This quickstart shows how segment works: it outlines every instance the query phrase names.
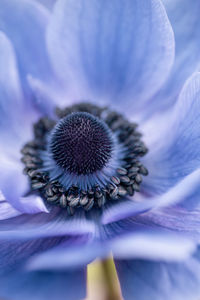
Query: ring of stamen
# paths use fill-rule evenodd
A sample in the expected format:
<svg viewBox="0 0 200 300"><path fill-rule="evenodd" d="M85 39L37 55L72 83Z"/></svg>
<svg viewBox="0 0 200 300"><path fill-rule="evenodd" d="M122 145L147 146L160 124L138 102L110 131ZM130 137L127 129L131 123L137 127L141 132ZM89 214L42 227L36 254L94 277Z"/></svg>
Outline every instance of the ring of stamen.
<svg viewBox="0 0 200 300"><path fill-rule="evenodd" d="M137 124L128 122L123 116L116 112L111 111L106 108L100 108L97 106L86 103L82 103L63 109L56 108L56 113L59 118L69 118L72 113L79 114L83 112L82 116L87 113L93 115L94 121L97 117L105 123L105 128L108 127L117 140L118 147L123 149L123 154L111 175L101 184L97 180L91 185L89 184L87 188L83 188L80 183L67 186L58 178L52 178L52 174L44 167L45 161L42 153L48 153L49 142L49 138L56 128L56 121L46 118L40 119L34 126L34 140L26 144L22 150L23 156L22 160L26 166L24 172L29 176L31 183L32 190L39 190L43 197L50 203L55 204L67 209L69 214L73 215L75 207L83 207L86 211L90 209L94 206L102 207L106 201L112 200L116 200L128 195L132 196L135 191L139 191L139 187L142 180L142 175L147 175L148 171L141 163L138 159L146 153L147 149L141 139L141 135L137 130ZM108 151L107 160L104 161L104 164L108 163L112 150ZM76 169L77 173L83 173L83 169ZM87 171L84 176L88 176ZM83 176L83 174L78 175Z"/></svg>

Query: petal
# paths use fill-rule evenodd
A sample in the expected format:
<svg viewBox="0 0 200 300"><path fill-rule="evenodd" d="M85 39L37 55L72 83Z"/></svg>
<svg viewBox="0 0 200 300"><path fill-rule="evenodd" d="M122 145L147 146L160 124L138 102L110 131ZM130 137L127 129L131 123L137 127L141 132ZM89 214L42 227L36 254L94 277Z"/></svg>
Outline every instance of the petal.
<svg viewBox="0 0 200 300"><path fill-rule="evenodd" d="M27 270L27 264L31 257L47 252L52 248L56 247L61 244L65 245L64 246L66 251L68 246L73 246L75 250L77 246L80 251L80 246L83 240L87 241L89 237L88 231L86 232L85 228L71 232L67 230L61 234L59 231L57 234L52 230L50 225L48 223L46 226L49 230L48 234L45 235L42 226L35 226L35 235L32 234L34 230L30 231L30 225L27 221L23 226L24 236L21 231L21 236L20 236L19 228L14 229L14 224L10 218L8 223L11 223L13 226L13 231L12 231L5 227L6 222L1 221L1 236L0 259L0 276L6 274L11 271L20 270ZM65 225L70 225L70 223L65 223ZM67 269L62 268L62 272ZM41 228L42 233L39 232ZM2 234L4 231L4 237ZM26 227L28 227L26 231ZM58 225L57 228L58 231Z"/></svg>
<svg viewBox="0 0 200 300"><path fill-rule="evenodd" d="M17 59L19 67L20 74L22 79L23 87L28 94L29 95L28 85L27 84L26 75L30 73L35 76L44 80L50 77L51 71L46 51L45 40L45 32L46 26L49 20L49 12L40 4L35 1L29 0L30 1L22 0L21 1L15 0L2 0L0 4L0 29L6 33L6 34L12 42L17 55Z"/></svg>
<svg viewBox="0 0 200 300"><path fill-rule="evenodd" d="M53 7L56 2L56 0L43 0L42 3L44 6L45 4L45 8L46 7L51 10L52 10ZM40 3L40 0L36 0L36 1Z"/></svg>
<svg viewBox="0 0 200 300"><path fill-rule="evenodd" d="M104 210L102 218L102 223L107 224L113 222L136 215L146 212L153 209L157 209L160 207L174 205L182 201L186 201L186 199L189 199L199 187L200 168L187 176L177 184L166 192L159 196L149 198L145 198L145 197L138 202L131 200L125 200L118 204L111 206Z"/></svg>
<svg viewBox="0 0 200 300"><path fill-rule="evenodd" d="M200 33L200 23L199 16L200 4L199 0L189 1L191 0L164 0L163 2L166 8L168 16L175 34L176 52L175 62L173 67L172 72L167 82L161 90L152 101L154 103L163 107L168 107L173 104L181 89L186 79L191 76L193 72L199 70L200 62L200 47L199 43Z"/></svg>
<svg viewBox="0 0 200 300"><path fill-rule="evenodd" d="M26 105L24 105L24 98L21 90L15 57L14 50L11 43L4 33L0 32L0 63L1 67L0 74L0 96L1 100L0 107L0 127L1 141L0 145L1 155L0 161L1 165L0 184L0 188L6 198L6 200L12 204L16 209L24 211L23 209L24 205L20 199L28 189L28 183L27 178L22 174L23 166L20 160L20 150L25 140L30 139L31 133L30 135L32 113L29 114L30 111L26 109ZM8 203L4 203L4 208L8 209ZM31 202L35 207L38 202Z"/></svg>
<svg viewBox="0 0 200 300"><path fill-rule="evenodd" d="M123 260L116 261L116 266L123 294L124 300L133 300L131 299L144 300L148 299L151 300L182 300L184 299L197 300L200 293L200 262L193 258L181 263L173 263L157 262L159 263L143 260L133 260L121 261Z"/></svg>
<svg viewBox="0 0 200 300"><path fill-rule="evenodd" d="M3 220L15 217L21 214L19 211L14 208L6 201L5 200L5 199L2 193L0 191L0 220Z"/></svg>
<svg viewBox="0 0 200 300"><path fill-rule="evenodd" d="M114 255L115 259L149 259L153 261L170 261L168 262L177 261L183 261L188 258L194 253L195 249L195 244L191 241L179 235L175 234L170 234L162 230L153 230L147 227L145 229L141 227L139 231L137 227L135 227L135 231L131 234L120 236L117 237L110 242L113 255Z"/></svg>
<svg viewBox="0 0 200 300"><path fill-rule="evenodd" d="M14 157L12 157L4 156L4 153L1 153L0 162L1 166L0 179L0 189L2 192L7 202L8 202L16 209L20 211L21 208L23 208L20 198L21 197L28 191L29 185L27 177L23 174L22 164Z"/></svg>
<svg viewBox="0 0 200 300"><path fill-rule="evenodd" d="M43 199L40 196L36 195L29 195L31 196L21 197L20 200L20 211L24 213L30 214L41 213L39 212L44 212L48 213L49 212L47 208L44 203Z"/></svg>
<svg viewBox="0 0 200 300"><path fill-rule="evenodd" d="M20 271L12 272L1 277L0 278L0 297L2 298L16 300L47 300L45 299L54 300L64 300L68 299L72 300L76 300L85 298L86 294L86 271L83 269L76 270L72 270L60 272L24 272Z"/></svg>
<svg viewBox="0 0 200 300"><path fill-rule="evenodd" d="M65 107L68 105L73 105L72 101L69 101L69 99L66 99L65 88L63 85L58 82L54 80L54 81L50 83L46 81L46 82L32 76L32 75L28 74L27 78L29 86L31 90L35 97L34 102L39 110L44 115L53 116L51 117L55 118L55 107L59 105L59 106L63 106Z"/></svg>
<svg viewBox="0 0 200 300"><path fill-rule="evenodd" d="M106 246L106 241L103 245L99 242L83 237L84 238L79 238L75 240L70 240L55 247L47 251L37 255L30 259L27 265L27 269L35 271L40 270L63 270L67 268L74 268L80 267L86 265L90 263L97 258L105 258L109 256L110 252L110 248Z"/></svg>
<svg viewBox="0 0 200 300"><path fill-rule="evenodd" d="M78 211L72 218L68 215L66 211L57 207L52 207L49 213L41 213L32 215L28 214L21 215L17 217L8 220L0 221L0 240L6 240L4 239L11 240L13 239L18 240L26 240L38 238L57 237L63 236L78 235L86 235L90 236L94 235L95 231L95 227L93 222L87 220L83 211Z"/></svg>
<svg viewBox="0 0 200 300"><path fill-rule="evenodd" d="M17 121L17 117L22 113L23 97L19 80L14 50L11 43L4 33L0 32L0 63L1 67L0 72L0 99L1 97L0 106L0 128L1 136L5 142L4 137L7 141L6 135L13 129L13 138L15 138L15 143L19 137L19 125Z"/></svg>
<svg viewBox="0 0 200 300"><path fill-rule="evenodd" d="M0 298L13 299L11 300L34 299L39 299L44 300L48 298L53 300L62 299L66 299L66 294L72 299L77 300L77 297L85 297L85 273L84 269L64 270L56 272L48 271L50 272L27 272L26 265L27 260L32 256L47 250L55 246L64 241L63 237L54 237L53 236L43 239L35 239L28 241L17 241L13 239L11 241L5 240L1 240L0 255ZM75 284L80 284L78 293L74 290ZM66 240L71 237L65 237Z"/></svg>
<svg viewBox="0 0 200 300"><path fill-rule="evenodd" d="M143 162L149 171L149 175L144 180L144 189L150 193L160 193L165 191L174 185L180 180L198 168L200 160L200 153L198 150L200 146L200 130L199 132L200 122L200 73L195 73L186 81L173 112L167 121L167 128L160 132L160 138L155 142L154 140L149 147L150 151L144 158ZM168 137L166 141L166 136Z"/></svg>
<svg viewBox="0 0 200 300"><path fill-rule="evenodd" d="M189 211L179 206L174 207L155 210L136 217L132 220L137 224L145 224L145 226L149 226L150 228L157 229L163 228L171 231L183 234L189 238L191 238L200 243L200 211L198 210Z"/></svg>
<svg viewBox="0 0 200 300"><path fill-rule="evenodd" d="M33 116L33 112L26 106L25 99L21 89L15 54L13 46L10 41L4 33L0 31L0 64L1 66L0 73L0 132L1 138L0 149L13 157L19 157L19 151L22 145L31 135L31 121Z"/></svg>
<svg viewBox="0 0 200 300"><path fill-rule="evenodd" d="M133 99L137 99L134 103L134 112L139 107L158 90L165 80L168 75L172 65L174 56L174 44L173 33L163 6L159 0L129 0L125 2L116 0L108 1L86 1L60 0L56 3L54 14L51 20L48 30L47 40L49 53L56 72L66 83L68 91L68 98L94 99L104 103L107 100L115 101L115 105L122 103L127 106Z"/></svg>

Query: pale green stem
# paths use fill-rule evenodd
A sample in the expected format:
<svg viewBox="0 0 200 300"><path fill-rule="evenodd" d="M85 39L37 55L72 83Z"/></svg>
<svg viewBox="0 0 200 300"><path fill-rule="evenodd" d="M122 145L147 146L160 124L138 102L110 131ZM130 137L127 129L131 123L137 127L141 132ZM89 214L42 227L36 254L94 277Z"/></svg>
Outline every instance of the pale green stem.
<svg viewBox="0 0 200 300"><path fill-rule="evenodd" d="M106 259L101 261L101 265L103 273L106 291L107 291L106 296L107 298L104 300L122 300L119 284L117 276L116 271L113 260L110 258L111 259Z"/></svg>
<svg viewBox="0 0 200 300"><path fill-rule="evenodd" d="M105 300L122 300L120 286L115 267L114 262L112 258L107 258L107 259L99 261L97 261L93 263L88 266L88 292L89 292L87 300L94 300L98 299Z"/></svg>

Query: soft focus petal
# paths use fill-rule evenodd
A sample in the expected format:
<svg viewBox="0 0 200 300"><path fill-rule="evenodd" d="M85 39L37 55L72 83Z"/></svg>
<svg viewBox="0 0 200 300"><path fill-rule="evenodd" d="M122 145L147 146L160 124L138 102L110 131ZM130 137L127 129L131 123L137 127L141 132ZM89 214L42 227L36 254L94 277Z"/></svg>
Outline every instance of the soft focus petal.
<svg viewBox="0 0 200 300"><path fill-rule="evenodd" d="M14 158L19 158L20 154L19 151L23 144L31 135L30 130L30 126L33 113L28 110L25 103L25 99L23 94L21 88L15 54L13 47L11 42L3 32L0 32L0 63L1 67L0 72L0 129L1 140L0 145L1 156L3 155Z"/></svg>
<svg viewBox="0 0 200 300"><path fill-rule="evenodd" d="M56 81L50 82L52 83L46 82L45 82L28 74L27 78L29 86L31 90L34 95L34 102L39 109L40 112L44 115L53 116L54 119L55 117L55 107L58 106L62 105L65 107L68 105L72 105L73 103L71 100L67 99L66 100L65 89L61 84Z"/></svg>
<svg viewBox="0 0 200 300"><path fill-rule="evenodd" d="M198 260L192 258L180 263L167 263L161 262L155 263L150 261L138 260L116 261L116 266L123 294L124 300L131 300L135 299L140 300L152 299L157 300L182 300L184 299L197 300L200 294L200 265Z"/></svg>
<svg viewBox="0 0 200 300"><path fill-rule="evenodd" d="M176 52L175 63L173 67L172 73L169 78L167 82L158 94L154 97L152 105L161 105L163 109L163 107L168 107L173 104L185 81L194 71L199 70L200 64L200 47L199 43L200 35L200 20L199 18L200 4L199 0L162 0L166 8L168 16L175 34Z"/></svg>
<svg viewBox="0 0 200 300"><path fill-rule="evenodd" d="M73 300L77 300L85 298L86 294L86 271L83 269L77 270L72 270L60 272L21 272L18 271L10 273L0 277L0 297L4 299L21 300L47 300L64 300L68 299Z"/></svg>
<svg viewBox="0 0 200 300"><path fill-rule="evenodd" d="M150 230L146 226L146 230L141 228L139 231L135 230L135 233L129 234L124 236L120 236L111 241L112 252L115 258L126 259L130 259L134 258L139 259L148 259L158 261L162 260L165 261L182 261L186 259L194 253L195 247L194 243L189 240L178 235L166 233L164 230L160 231Z"/></svg>
<svg viewBox="0 0 200 300"><path fill-rule="evenodd" d="M43 199L40 196L36 195L29 195L31 196L21 197L19 201L21 206L20 205L20 210L21 212L29 214L33 214L37 213L44 212L48 213L49 212L47 208L44 203Z"/></svg>
<svg viewBox="0 0 200 300"><path fill-rule="evenodd" d="M45 4L45 8L46 7L51 10L52 10L53 7L56 2L56 0L43 0L42 3L44 6ZM40 3L42 2L40 0L34 0L36 1Z"/></svg>
<svg viewBox="0 0 200 300"><path fill-rule="evenodd" d="M117 221L125 218L143 213L148 211L152 209L156 209L160 207L174 205L180 202L185 201L190 198L197 189L199 189L200 169L198 169L184 178L184 179L177 184L166 192L161 195L150 198L144 197L138 202L131 200L126 200L122 201L118 204L113 205L104 210L102 218L102 222L105 224Z"/></svg>
<svg viewBox="0 0 200 300"><path fill-rule="evenodd" d="M11 43L4 33L0 31L0 66L1 64L0 73L0 123L1 143L1 147L6 146L3 144L17 142L20 137L19 133L20 125L17 121L23 110L23 97L19 80L14 50ZM8 139L8 135L12 134L12 138Z"/></svg>
<svg viewBox="0 0 200 300"><path fill-rule="evenodd" d="M67 268L84 266L90 263L97 258L104 258L108 257L110 253L110 249L106 243L103 244L99 242L85 239L86 238L79 238L73 241L70 240L55 247L46 252L37 255L30 259L27 266L29 270L63 270Z"/></svg>
<svg viewBox="0 0 200 300"><path fill-rule="evenodd" d="M35 76L44 80L48 78L51 73L51 69L48 60L48 56L46 52L45 39L45 29L49 19L49 15L48 11L39 3L35 1L29 0L0 0L0 29L6 33L6 34L12 41L17 57L19 69L22 80L23 86L26 92L29 92L26 77L29 73Z"/></svg>
<svg viewBox="0 0 200 300"><path fill-rule="evenodd" d="M149 212L145 214L134 217L132 220L133 223L138 224L144 225L154 229L164 228L171 231L184 234L184 235L194 239L195 241L200 242L200 210L189 211L179 206L175 207L165 208Z"/></svg>
<svg viewBox="0 0 200 300"><path fill-rule="evenodd" d="M14 157L10 157L6 156L5 157L3 153L1 153L0 162L1 166L0 179L0 189L2 192L7 202L9 202L14 208L18 210L23 209L20 199L24 194L28 191L29 185L27 177L23 174L23 170L22 165L18 159ZM15 150L18 151L18 149Z"/></svg>
<svg viewBox="0 0 200 300"><path fill-rule="evenodd" d="M5 199L3 195L0 190L0 220L4 220L7 219L12 218L21 214L21 213L9 204Z"/></svg>
<svg viewBox="0 0 200 300"><path fill-rule="evenodd" d="M0 222L0 239L10 239L8 240L17 239L27 239L43 238L55 236L76 235L80 235L85 234L89 236L94 234L95 229L94 225L91 221L87 221L83 211L78 212L72 217L68 216L67 211L61 209L57 207L49 208L50 213L42 213L30 215L28 214L21 215L12 219L6 220Z"/></svg>
<svg viewBox="0 0 200 300"><path fill-rule="evenodd" d="M164 9L159 0L149 0L119 1L115 0L109 1L87 1L59 0L56 5L53 17L51 20L48 32L48 47L51 59L57 73L66 83L68 91L68 98L77 99L90 99L101 102L109 99L118 104L128 105L131 101L135 101L132 107L132 113L158 90L165 80L169 73L173 62L174 52L174 44L173 33Z"/></svg>
<svg viewBox="0 0 200 300"><path fill-rule="evenodd" d="M160 139L151 143L149 146L150 151L144 158L144 163L149 171L149 175L144 180L144 189L150 193L159 193L165 191L169 188L174 185L180 180L199 167L200 157L200 151L199 153L200 144L200 73L194 73L186 82L179 97L178 101L173 111L166 121L167 126L166 130L160 132Z"/></svg>
<svg viewBox="0 0 200 300"><path fill-rule="evenodd" d="M34 256L28 263L28 269L33 270L61 270L66 268L83 266L86 265L98 257L102 259L109 256L111 250L115 258L148 258L159 261L161 259L168 261L179 261L185 259L195 251L195 244L189 240L173 234L170 235L163 231L155 231L151 232L147 230L140 231L127 235L120 235L119 237L102 241L88 240L83 237L76 240L70 240L55 247L50 250Z"/></svg>
<svg viewBox="0 0 200 300"><path fill-rule="evenodd" d="M1 139L0 148L1 154L0 161L1 165L0 182L0 189L3 193L7 201L11 203L18 210L24 211L24 205L23 198L19 199L28 191L28 181L25 175L23 175L23 166L20 160L20 150L24 142L31 137L31 132L30 134L32 113L28 110L24 102L24 97L21 90L14 50L11 43L5 35L4 33L0 32L0 63L1 67L0 74L0 131ZM39 208L38 201L28 204L32 206L31 213L34 211L33 206ZM6 203L4 203L4 208L10 206ZM25 212L28 212L28 205L26 205Z"/></svg>
<svg viewBox="0 0 200 300"><path fill-rule="evenodd" d="M31 257L36 256L39 254L47 252L52 248L56 247L61 244L66 245L72 245L75 250L76 245L80 250L79 246L83 240L87 241L89 238L88 232L86 233L83 232L84 229L80 230L75 232L70 233L70 231L65 230L62 236L59 232L57 235L53 231L50 235L51 229L49 225L49 233L45 235L44 234L32 235L30 230L28 230L27 235L25 233L23 239L21 234L20 240L17 234L17 228L15 231L13 230L13 236L9 235L11 231L5 229L3 238L1 234L0 260L0 266L1 264L0 272L0 276L6 274L11 271L15 272L15 270L27 270L27 264ZM38 231L44 229L41 226L36 228ZM28 226L28 222L24 225ZM25 226L23 231L26 231ZM11 219L8 220L12 223ZM1 225L4 223L1 221ZM66 225L70 225L68 222ZM73 252L71 256L73 258ZM61 271L64 271L63 267ZM29 232L29 237L27 236ZM14 234L15 232L16 236Z"/></svg>

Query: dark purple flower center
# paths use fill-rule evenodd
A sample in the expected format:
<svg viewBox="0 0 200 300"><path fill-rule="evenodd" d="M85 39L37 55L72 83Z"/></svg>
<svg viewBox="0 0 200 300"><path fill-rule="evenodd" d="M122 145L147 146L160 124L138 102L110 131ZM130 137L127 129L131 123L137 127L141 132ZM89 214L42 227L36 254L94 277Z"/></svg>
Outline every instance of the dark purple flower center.
<svg viewBox="0 0 200 300"><path fill-rule="evenodd" d="M56 205L67 210L69 215L73 215L76 208L82 208L87 211L94 207L102 208L108 201L116 201L127 196L133 196L135 192L139 191L142 180L142 175L146 176L148 172L139 159L148 151L141 139L141 135L137 130L137 124L130 122L122 115L105 107L100 107L87 103L80 103L62 109L56 108L56 115L54 118L44 117L38 120L34 125L33 130L34 136L33 140L26 143L21 151L23 155L22 160L25 165L24 172L29 177L31 185L30 193L39 193L46 200L48 204Z"/></svg>
<svg viewBox="0 0 200 300"><path fill-rule="evenodd" d="M69 115L60 120L52 132L49 146L54 160L56 161L57 165L64 169L70 173L74 173L78 175L84 174L82 175L91 174L102 169L106 164L111 156L113 146L112 135L111 131L107 125L98 118L86 112L77 112Z"/></svg>

